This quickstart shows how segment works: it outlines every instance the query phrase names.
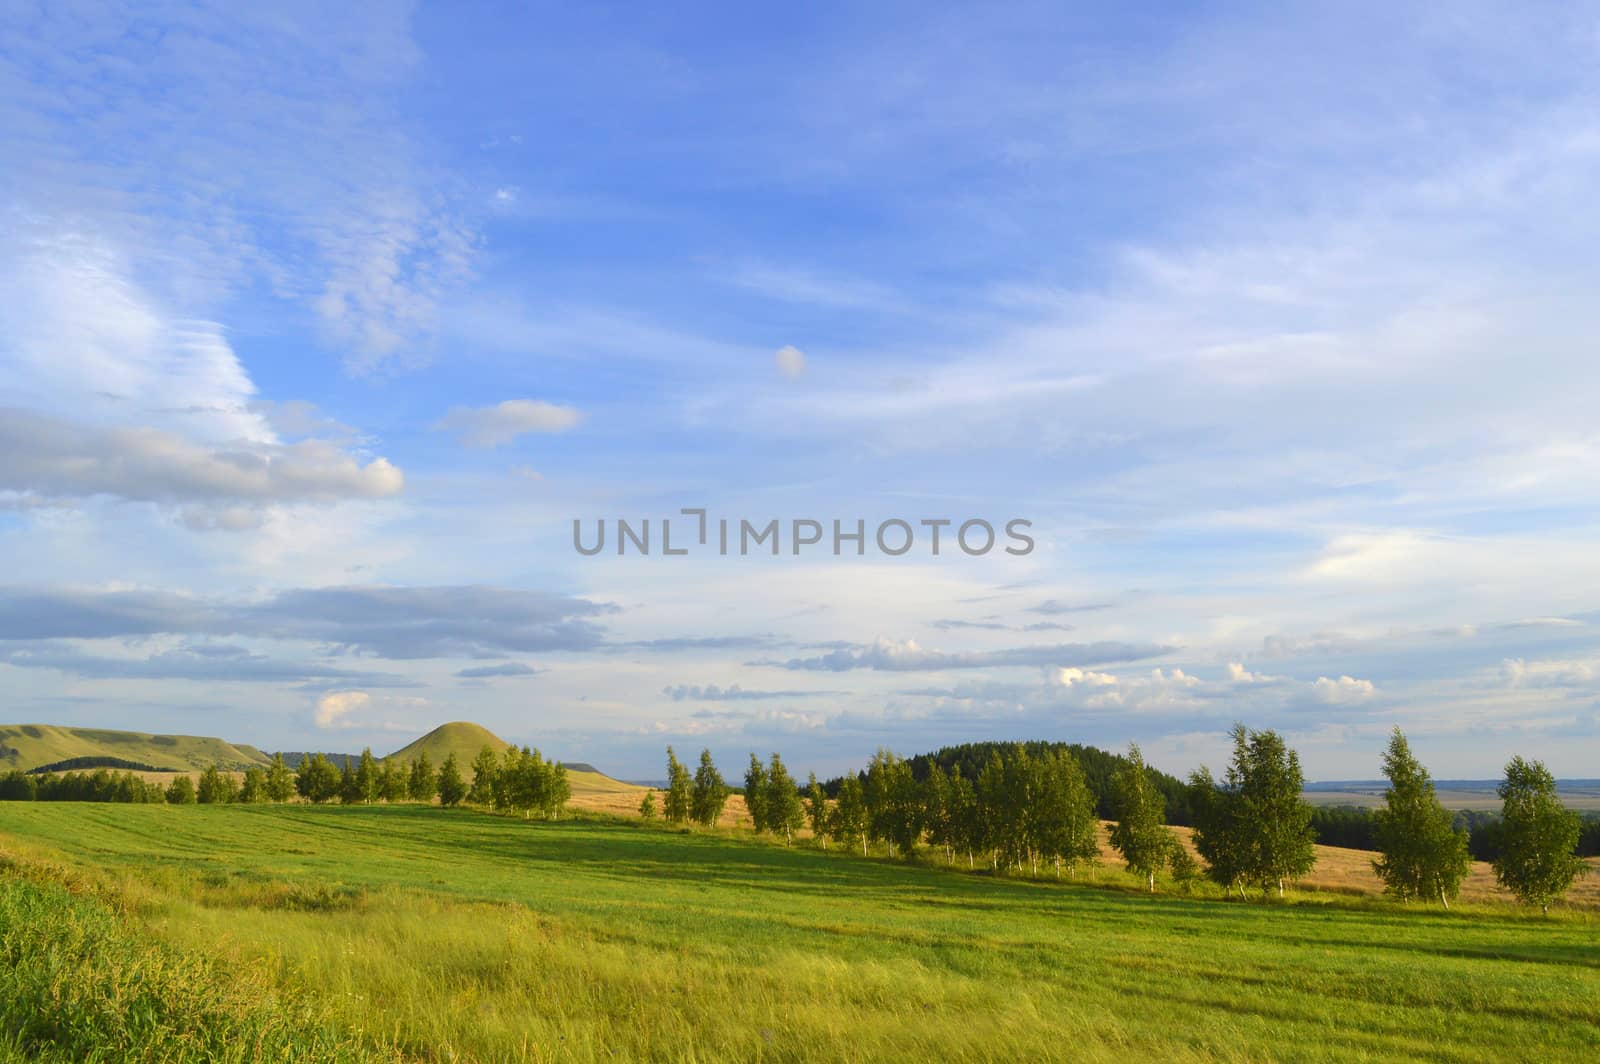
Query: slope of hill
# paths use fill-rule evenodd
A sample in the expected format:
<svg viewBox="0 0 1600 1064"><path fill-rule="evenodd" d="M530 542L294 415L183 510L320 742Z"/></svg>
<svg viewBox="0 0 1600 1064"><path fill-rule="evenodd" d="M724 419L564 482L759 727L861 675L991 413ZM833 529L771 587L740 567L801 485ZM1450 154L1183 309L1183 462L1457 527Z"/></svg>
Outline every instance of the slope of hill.
<svg viewBox="0 0 1600 1064"><path fill-rule="evenodd" d="M480 725L462 720L441 725L402 748L388 755L384 760L413 761L424 752L433 765L437 766L453 753L465 771L486 745L499 754L512 745Z"/></svg>
<svg viewBox="0 0 1600 1064"><path fill-rule="evenodd" d="M409 763L424 752L432 764L438 767L452 752L470 780L470 765L486 745L499 754L514 746L481 726L471 722L457 721L441 725L408 745L388 755L386 759ZM643 788L614 779L600 772L588 763L566 763L569 785L575 798L599 796L620 796L617 811L634 811Z"/></svg>
<svg viewBox="0 0 1600 1064"><path fill-rule="evenodd" d="M135 763L167 770L182 771L205 768L215 764L224 769L241 770L257 764L266 764L268 759L252 747L241 748L217 738L174 735L157 735L126 731L29 724L0 726L0 770L29 770L55 763L93 759L102 764Z"/></svg>

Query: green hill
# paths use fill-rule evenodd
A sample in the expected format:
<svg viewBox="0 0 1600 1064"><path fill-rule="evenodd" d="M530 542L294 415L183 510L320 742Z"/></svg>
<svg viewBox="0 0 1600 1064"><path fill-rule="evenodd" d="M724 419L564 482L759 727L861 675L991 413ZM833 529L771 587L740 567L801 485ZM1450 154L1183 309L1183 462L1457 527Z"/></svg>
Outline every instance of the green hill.
<svg viewBox="0 0 1600 1064"><path fill-rule="evenodd" d="M62 762L148 765L160 770L185 771L217 765L223 769L240 770L253 765L269 763L267 758L253 747L239 747L217 738L174 735L157 735L135 732L34 724L0 725L0 771L15 769L25 771Z"/></svg>
<svg viewBox="0 0 1600 1064"><path fill-rule="evenodd" d="M499 754L512 745L481 726L470 722L457 721L441 725L404 747L388 755L385 760L411 762L424 753L435 767L439 765L450 755L454 753L464 772L486 745Z"/></svg>
<svg viewBox="0 0 1600 1064"><path fill-rule="evenodd" d="M480 725L470 722L458 721L441 725L408 745L388 755L385 759L408 763L424 753L436 768L451 754L455 755L464 772L469 774L470 765L486 745L499 754L514 746ZM640 791L639 787L616 780L600 772L587 763L567 763L569 785L575 795Z"/></svg>

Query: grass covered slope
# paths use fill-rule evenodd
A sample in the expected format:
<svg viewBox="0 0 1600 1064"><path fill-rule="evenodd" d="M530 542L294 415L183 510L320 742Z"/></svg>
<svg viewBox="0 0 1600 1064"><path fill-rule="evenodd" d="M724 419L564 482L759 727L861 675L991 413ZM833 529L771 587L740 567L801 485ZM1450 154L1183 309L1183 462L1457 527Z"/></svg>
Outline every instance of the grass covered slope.
<svg viewBox="0 0 1600 1064"><path fill-rule="evenodd" d="M470 722L456 721L441 725L402 748L388 755L385 760L412 762L424 753L436 768L449 756L454 753L464 773L485 746L492 748L498 756L512 745L482 726Z"/></svg>
<svg viewBox="0 0 1600 1064"><path fill-rule="evenodd" d="M170 947L283 957L290 975L320 993L346 1029L391 1032L402 1050L433 1059L859 1060L863 1059L1442 1060L1586 1059L1600 1052L1600 967L1593 916L1544 920L1502 910L1451 913L1354 903L1289 905L1226 903L975 876L711 834L607 821L537 823L429 807L171 807L7 803L0 806L0 850L49 851L120 882L139 923Z"/></svg>
<svg viewBox="0 0 1600 1064"><path fill-rule="evenodd" d="M28 724L0 726L0 771L26 770L82 758L148 765L161 770L186 771L202 769L215 765L226 770L242 770L254 765L266 765L271 760L253 747L237 746L217 738L173 735L155 735L136 732Z"/></svg>
<svg viewBox="0 0 1600 1064"><path fill-rule="evenodd" d="M488 747L501 754L512 745L482 726L470 722L458 721L441 725L384 759L410 763L425 753L435 768L453 753L470 782L470 767L483 748ZM626 811L632 811L637 805L644 788L616 780L586 765L568 768L568 782L575 797L598 795L634 795Z"/></svg>

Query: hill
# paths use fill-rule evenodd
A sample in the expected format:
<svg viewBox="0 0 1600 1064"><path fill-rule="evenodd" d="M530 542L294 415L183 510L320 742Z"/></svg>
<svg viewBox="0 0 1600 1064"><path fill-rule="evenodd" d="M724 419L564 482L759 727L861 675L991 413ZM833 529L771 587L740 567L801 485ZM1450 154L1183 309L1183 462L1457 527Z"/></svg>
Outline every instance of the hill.
<svg viewBox="0 0 1600 1064"><path fill-rule="evenodd" d="M65 763L81 765L137 764L167 771L186 771L215 766L235 771L269 763L267 758L253 747L239 747L218 738L177 735L157 735L137 732L32 724L0 726L0 771L16 770L27 771L50 765Z"/></svg>
<svg viewBox="0 0 1600 1064"><path fill-rule="evenodd" d="M453 753L465 772L486 745L499 754L512 745L480 725L462 720L441 725L402 748L388 755L384 760L413 761L425 753L432 764L438 766Z"/></svg>
<svg viewBox="0 0 1600 1064"><path fill-rule="evenodd" d="M453 753L470 779L470 765L486 745L499 754L514 746L480 725L462 720L439 726L406 746L388 755L385 759L409 763L425 752L432 765L437 766ZM616 780L600 772L587 762L564 763L574 796L625 794L638 794L642 788ZM624 803L631 810L637 802L636 797L632 804Z"/></svg>

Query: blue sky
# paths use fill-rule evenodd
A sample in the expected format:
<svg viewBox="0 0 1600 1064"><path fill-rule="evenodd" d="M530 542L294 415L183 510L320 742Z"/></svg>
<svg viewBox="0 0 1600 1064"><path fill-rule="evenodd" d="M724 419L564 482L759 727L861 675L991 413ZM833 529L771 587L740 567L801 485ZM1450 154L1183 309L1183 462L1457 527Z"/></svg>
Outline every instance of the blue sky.
<svg viewBox="0 0 1600 1064"><path fill-rule="evenodd" d="M778 13L741 6L320 6L67 5L0 15L0 682L5 718L221 735L269 748L391 749L441 720L474 719L513 739L628 776L656 776L666 742L737 764L753 749L831 775L886 745L909 753L964 739L1043 737L1143 748L1176 773L1219 759L1232 720L1286 731L1314 778L1373 777L1385 733L1399 723L1439 776L1492 776L1513 751L1587 777L1600 765L1600 456L1595 187L1600 174L1600 21L1582 5L1033 5L819 5ZM749 520L1030 519L1037 549L1025 556L581 558L570 546L573 519L671 517L683 506Z"/></svg>

